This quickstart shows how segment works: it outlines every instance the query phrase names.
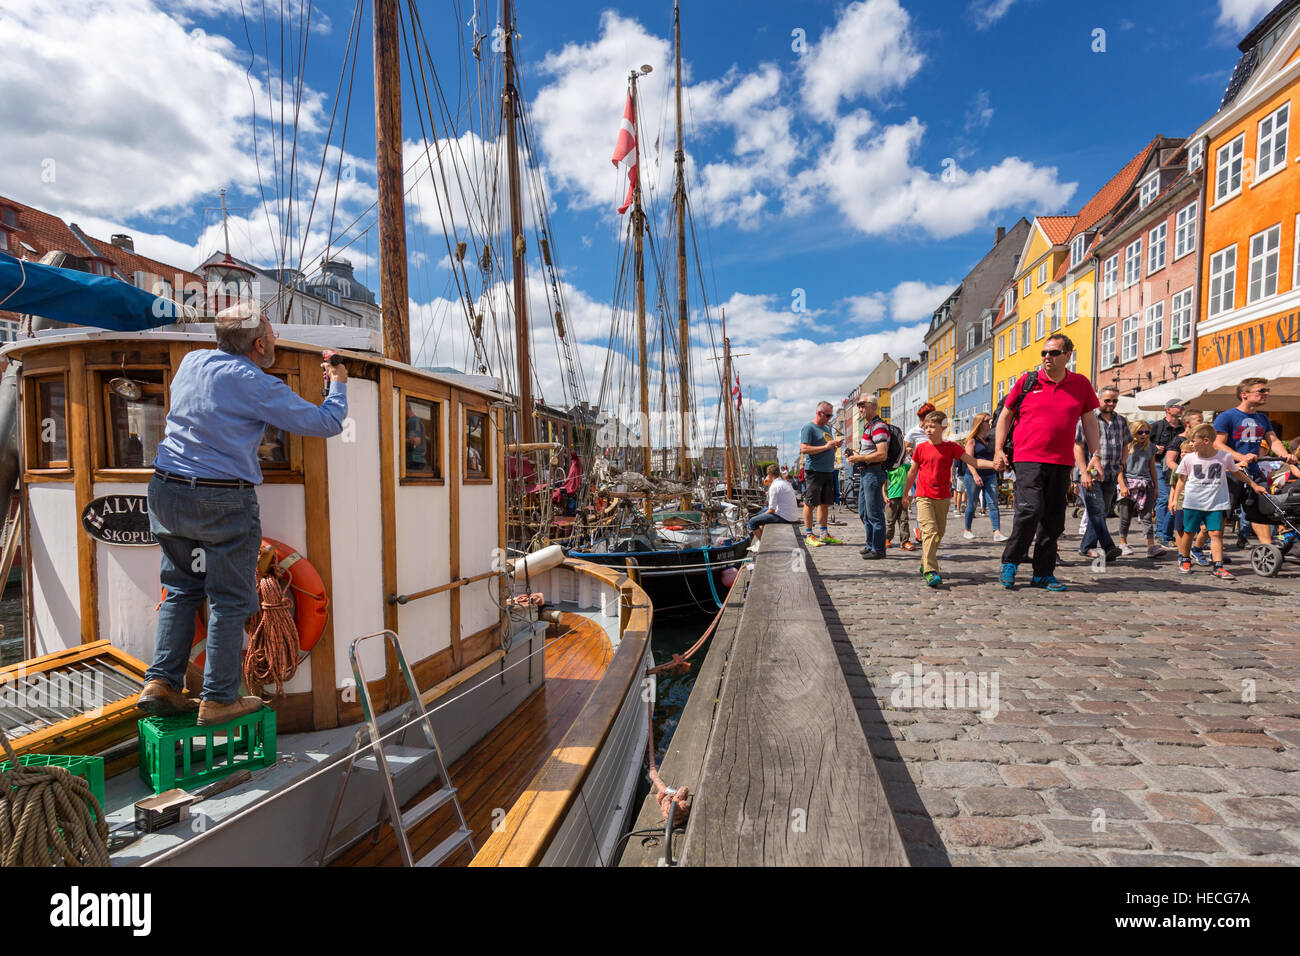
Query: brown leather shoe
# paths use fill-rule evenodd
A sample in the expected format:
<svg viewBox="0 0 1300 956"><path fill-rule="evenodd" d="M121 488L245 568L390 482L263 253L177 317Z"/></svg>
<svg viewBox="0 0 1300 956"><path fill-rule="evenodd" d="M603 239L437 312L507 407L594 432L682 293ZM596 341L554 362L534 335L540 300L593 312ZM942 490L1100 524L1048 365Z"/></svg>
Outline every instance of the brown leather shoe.
<svg viewBox="0 0 1300 956"><path fill-rule="evenodd" d="M197 721L198 725L211 725L220 724L259 711L266 703L259 697L247 696L240 698L233 702L225 704L205 700L200 703Z"/></svg>
<svg viewBox="0 0 1300 956"><path fill-rule="evenodd" d="M172 716L186 714L199 710L200 704L198 700L187 697L173 688L165 680L155 679L146 683L136 705L148 714L162 716Z"/></svg>

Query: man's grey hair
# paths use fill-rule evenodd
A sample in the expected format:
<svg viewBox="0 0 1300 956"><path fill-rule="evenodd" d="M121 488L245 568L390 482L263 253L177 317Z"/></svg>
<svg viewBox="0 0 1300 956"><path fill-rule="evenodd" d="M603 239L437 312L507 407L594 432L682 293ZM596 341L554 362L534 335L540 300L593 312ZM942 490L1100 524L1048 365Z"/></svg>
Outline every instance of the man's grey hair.
<svg viewBox="0 0 1300 956"><path fill-rule="evenodd" d="M257 306L251 303L242 301L221 311L217 316L214 323L217 345L221 350L231 354L246 355L252 350L257 340L263 337L268 320Z"/></svg>
<svg viewBox="0 0 1300 956"><path fill-rule="evenodd" d="M1112 392L1119 396L1120 390L1116 386L1108 385L1103 387L1099 390L1099 394L1103 394L1108 392Z"/></svg>
<svg viewBox="0 0 1300 956"><path fill-rule="evenodd" d="M867 394L859 397L858 402L861 403L867 403L878 406L879 405L878 398L872 394Z"/></svg>
<svg viewBox="0 0 1300 956"><path fill-rule="evenodd" d="M826 401L821 401L816 405L816 410L820 411L823 406L829 409L833 412L834 411L834 407L830 402Z"/></svg>

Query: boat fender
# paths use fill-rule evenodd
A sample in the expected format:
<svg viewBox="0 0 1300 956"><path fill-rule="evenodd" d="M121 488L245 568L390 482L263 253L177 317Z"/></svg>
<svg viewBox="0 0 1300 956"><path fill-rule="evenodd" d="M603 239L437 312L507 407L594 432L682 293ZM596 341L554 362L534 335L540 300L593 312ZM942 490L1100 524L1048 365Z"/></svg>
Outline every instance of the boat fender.
<svg viewBox="0 0 1300 956"><path fill-rule="evenodd" d="M562 564L565 558L561 545L552 545L509 562L510 573L515 577L540 574Z"/></svg>

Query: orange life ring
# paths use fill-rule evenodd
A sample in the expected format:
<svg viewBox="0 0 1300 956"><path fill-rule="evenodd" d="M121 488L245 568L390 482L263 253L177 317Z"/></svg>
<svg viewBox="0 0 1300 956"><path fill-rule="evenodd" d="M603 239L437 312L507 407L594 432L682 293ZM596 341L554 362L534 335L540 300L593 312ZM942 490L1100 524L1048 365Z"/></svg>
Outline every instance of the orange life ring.
<svg viewBox="0 0 1300 956"><path fill-rule="evenodd" d="M310 651L322 636L328 612L329 601L323 581L318 572L305 556L278 539L262 538L262 544L275 549L276 565L288 573L295 606L295 622L301 650ZM205 667L207 630L203 607L196 614L196 629L189 662L201 671ZM161 592L165 600L166 588Z"/></svg>

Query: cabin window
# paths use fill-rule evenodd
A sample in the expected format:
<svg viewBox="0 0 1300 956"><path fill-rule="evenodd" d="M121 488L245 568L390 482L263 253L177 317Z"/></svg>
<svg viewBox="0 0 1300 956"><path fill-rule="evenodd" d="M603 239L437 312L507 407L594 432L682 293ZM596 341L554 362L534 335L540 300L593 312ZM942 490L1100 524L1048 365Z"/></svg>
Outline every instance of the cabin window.
<svg viewBox="0 0 1300 956"><path fill-rule="evenodd" d="M488 417L486 412L476 411L467 409L465 413L465 466L464 475L466 480L477 480L490 479L490 453L488 439Z"/></svg>
<svg viewBox="0 0 1300 956"><path fill-rule="evenodd" d="M105 410L105 434L108 468L151 468L158 445L164 435L166 412L164 371L160 370L131 370L128 375L103 372L99 375ZM138 398L129 397L138 389Z"/></svg>
<svg viewBox="0 0 1300 956"><path fill-rule="evenodd" d="M34 420L30 432L32 452L28 455L33 467L43 469L70 468L69 460L66 421L66 380L63 375L39 378L34 381L36 399Z"/></svg>
<svg viewBox="0 0 1300 956"><path fill-rule="evenodd" d="M404 396L404 412L402 468L402 479L442 479L441 462L441 433L440 422L441 402Z"/></svg>
<svg viewBox="0 0 1300 956"><path fill-rule="evenodd" d="M258 447L258 463L264 475L292 471L292 463L289 433L284 431L273 425L268 424ZM296 381L291 383L286 375L275 375L292 390L296 392Z"/></svg>

